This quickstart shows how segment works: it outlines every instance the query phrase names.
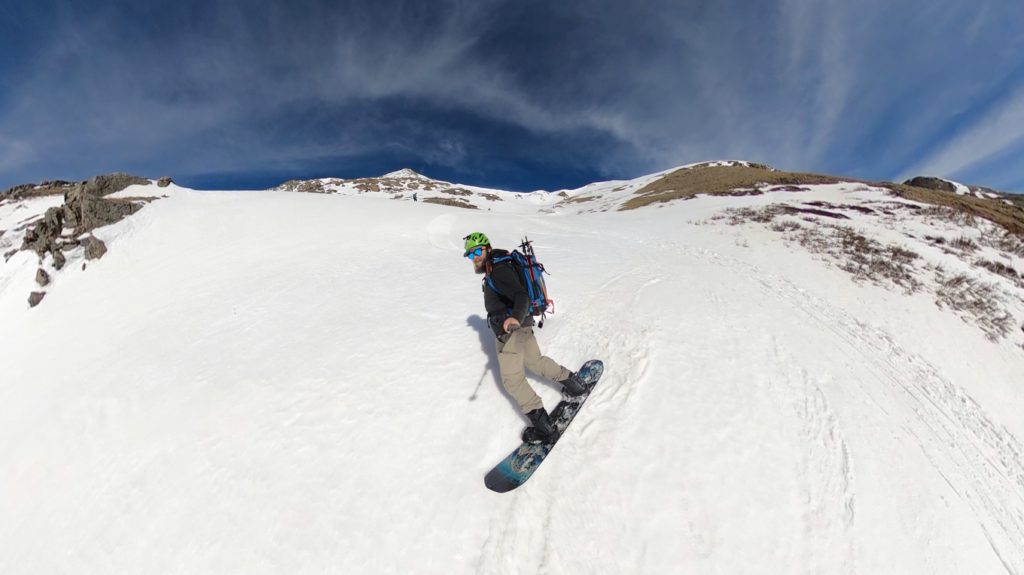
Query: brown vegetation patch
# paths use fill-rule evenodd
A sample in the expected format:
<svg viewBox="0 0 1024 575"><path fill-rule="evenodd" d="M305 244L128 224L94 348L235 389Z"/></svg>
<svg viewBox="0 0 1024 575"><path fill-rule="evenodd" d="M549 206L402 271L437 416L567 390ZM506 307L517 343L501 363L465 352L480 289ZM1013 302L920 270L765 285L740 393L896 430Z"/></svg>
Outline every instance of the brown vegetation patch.
<svg viewBox="0 0 1024 575"><path fill-rule="evenodd" d="M356 179L353 183L358 190L365 192L379 192L383 190L379 180L367 179Z"/></svg>
<svg viewBox="0 0 1024 575"><path fill-rule="evenodd" d="M965 236L961 236L949 242L950 246L957 249L968 252L973 252L979 249L978 244L973 240Z"/></svg>
<svg viewBox="0 0 1024 575"><path fill-rule="evenodd" d="M813 208L805 208L797 207L786 204L773 204L759 209L749 208L735 208L726 210L725 213L729 220L728 224L735 225L748 221L766 224L772 222L778 215L789 215L802 214L822 216L832 219L851 219L844 214Z"/></svg>
<svg viewBox="0 0 1024 575"><path fill-rule="evenodd" d="M977 258L974 263L978 266L985 269L997 275L1001 276L1010 280L1020 287L1024 288L1024 274L1019 273L1012 267L1001 262L988 260L981 258Z"/></svg>
<svg viewBox="0 0 1024 575"><path fill-rule="evenodd" d="M565 204L571 204L584 203L594 201L598 199L597 197L593 196L574 196L561 201L560 203Z"/></svg>
<svg viewBox="0 0 1024 575"><path fill-rule="evenodd" d="M921 290L922 284L915 276L914 262L919 257L916 253L896 245L884 245L877 241L866 237L850 227L842 226L829 226L832 230L831 237L824 240L824 252L836 259L840 268L852 275L856 281L870 281L878 285L888 282L903 288L906 293L913 293ZM806 247L813 248L822 244L821 239L812 236L824 234L819 228L806 228L802 233L800 243Z"/></svg>
<svg viewBox="0 0 1024 575"><path fill-rule="evenodd" d="M893 191L896 195L907 199L940 207L949 208L954 212L988 220L1017 235L1024 235L1024 206L1012 205L1007 205L999 199L986 199L978 198L972 195L958 195L942 191L926 189L902 184L882 183L881 185Z"/></svg>
<svg viewBox="0 0 1024 575"><path fill-rule="evenodd" d="M940 267L936 272L936 280L939 286L935 296L937 305L955 310L964 320L975 324L980 327L990 341L997 341L1010 333L1013 327L1013 318L1001 305L1004 298L1003 294L997 287L963 274L947 276Z"/></svg>
<svg viewBox="0 0 1024 575"><path fill-rule="evenodd" d="M470 191L463 188L450 188L448 189L441 190L441 193L452 195L461 196L472 196L473 192Z"/></svg>
<svg viewBox="0 0 1024 575"><path fill-rule="evenodd" d="M851 219L844 214L813 208L801 208L789 206L785 206L788 213L797 213L817 215L834 219Z"/></svg>
<svg viewBox="0 0 1024 575"><path fill-rule="evenodd" d="M461 198L426 198L422 202L470 209L478 209L477 206Z"/></svg>
<svg viewBox="0 0 1024 575"><path fill-rule="evenodd" d="M753 164L749 166L714 166L702 165L681 169L666 175L635 192L635 197L624 203L619 210L634 209L655 203L692 198L699 194L727 194L734 193L738 190L746 190L746 194L761 193L760 188L770 186L794 186L838 183L844 180L831 176L776 171L764 165Z"/></svg>
<svg viewBox="0 0 1024 575"><path fill-rule="evenodd" d="M147 204L162 198L154 196L130 196L132 197L114 198L107 198L111 201L119 202L139 203L143 203ZM168 196L162 196L165 198Z"/></svg>
<svg viewBox="0 0 1024 575"><path fill-rule="evenodd" d="M971 195L958 195L945 191L889 182L872 182L855 178L843 178L827 175L776 171L765 165L752 164L748 166L720 166L700 165L675 171L638 190L634 197L620 206L620 210L634 209L655 203L692 198L699 194L757 194L764 190L799 189L803 186L851 182L887 189L900 198L944 208L990 221L1013 234L1024 236L1024 196L1004 195L997 199L981 198ZM920 210L919 206L891 201L881 212L891 216L894 210ZM1013 205L1004 203L1004 199L1010 201Z"/></svg>
<svg viewBox="0 0 1024 575"><path fill-rule="evenodd" d="M877 213L874 209L864 206L849 204L833 204L829 202L821 201L806 201L802 204L821 208L837 210L849 210L870 215L877 215Z"/></svg>
<svg viewBox="0 0 1024 575"><path fill-rule="evenodd" d="M913 293L921 290L922 284L916 277L915 261L919 258L917 254L898 245L884 245L859 233L851 227L828 223L816 222L810 226L805 226L791 220L774 221L777 216L809 212L817 216L819 211L796 208L783 204L773 204L760 209L742 208L725 210L724 214L713 219L727 219L729 224L736 225L750 221L770 225L770 229L785 234L788 241L794 241L812 253L825 255L837 263L838 267L852 275L855 281L867 280L879 285L889 283L902 287L906 293Z"/></svg>

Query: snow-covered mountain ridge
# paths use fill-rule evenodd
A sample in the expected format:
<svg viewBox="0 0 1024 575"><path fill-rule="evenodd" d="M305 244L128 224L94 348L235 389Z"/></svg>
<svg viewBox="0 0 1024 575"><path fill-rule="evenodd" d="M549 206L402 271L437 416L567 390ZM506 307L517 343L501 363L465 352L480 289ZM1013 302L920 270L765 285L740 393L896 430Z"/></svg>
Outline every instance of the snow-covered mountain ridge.
<svg viewBox="0 0 1024 575"><path fill-rule="evenodd" d="M597 183L574 190L523 194L448 184L403 171L370 181L323 181L319 193L198 191L154 182L132 185L101 198L141 206L121 219L85 232L109 250L86 263L84 239L64 233L22 250L27 234L56 213L91 215L94 208L47 196L0 202L0 241L7 256L0 270L0 562L9 572L380 573L1024 573L1024 392L1019 375L1024 372L1024 253L1009 204L915 187L809 178L743 163L687 166L629 181ZM537 334L543 352L572 369L593 356L605 360L607 373L563 441L527 486L501 496L484 489L482 475L512 448L525 421L502 390L492 338L483 315L480 279L462 255L462 236L483 230L498 247L511 247L528 234L547 268L557 311ZM530 380L549 408L558 397L558 387ZM473 202L475 210L424 201L433 197ZM26 296L43 288L47 299L31 309ZM50 278L45 289L35 283L41 268ZM55 249L67 262L57 270Z"/></svg>

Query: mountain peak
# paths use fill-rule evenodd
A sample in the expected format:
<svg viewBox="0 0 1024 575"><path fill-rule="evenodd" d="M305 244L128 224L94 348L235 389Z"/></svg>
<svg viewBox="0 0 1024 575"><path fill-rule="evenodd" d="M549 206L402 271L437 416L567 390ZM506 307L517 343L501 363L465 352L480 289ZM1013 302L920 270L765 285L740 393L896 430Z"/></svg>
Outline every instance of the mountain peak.
<svg viewBox="0 0 1024 575"><path fill-rule="evenodd" d="M404 168L399 170L385 174L380 178L408 178L431 179L418 173L411 169L407 168Z"/></svg>

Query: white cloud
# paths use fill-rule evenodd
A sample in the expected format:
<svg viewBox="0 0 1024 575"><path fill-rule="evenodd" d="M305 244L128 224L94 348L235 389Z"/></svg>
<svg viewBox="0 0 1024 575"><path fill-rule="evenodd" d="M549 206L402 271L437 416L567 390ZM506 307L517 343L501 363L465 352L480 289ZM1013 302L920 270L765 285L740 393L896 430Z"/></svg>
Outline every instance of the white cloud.
<svg viewBox="0 0 1024 575"><path fill-rule="evenodd" d="M980 118L960 133L954 136L937 151L901 173L900 180L916 175L926 175L949 176L978 164L997 155L1024 140L1024 87L1009 96L993 108L991 112Z"/></svg>

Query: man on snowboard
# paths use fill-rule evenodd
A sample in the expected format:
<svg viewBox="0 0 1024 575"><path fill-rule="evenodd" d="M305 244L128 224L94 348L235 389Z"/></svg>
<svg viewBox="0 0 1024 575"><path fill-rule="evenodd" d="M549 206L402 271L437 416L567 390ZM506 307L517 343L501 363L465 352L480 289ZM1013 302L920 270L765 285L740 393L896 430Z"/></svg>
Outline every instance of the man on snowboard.
<svg viewBox="0 0 1024 575"><path fill-rule="evenodd" d="M556 439L557 431L539 397L526 381L525 369L562 384L564 393L575 397L586 392L585 384L577 375L541 353L533 332L534 320L529 314L529 295L517 266L510 260L495 263L494 259L509 255L507 250L492 249L488 238L478 231L465 237L465 257L473 262L476 273L486 275L482 285L489 326L497 337L497 348L502 384L532 423L533 428L527 428L523 435L524 441L538 442ZM485 278L490 278L496 289L490 287Z"/></svg>

